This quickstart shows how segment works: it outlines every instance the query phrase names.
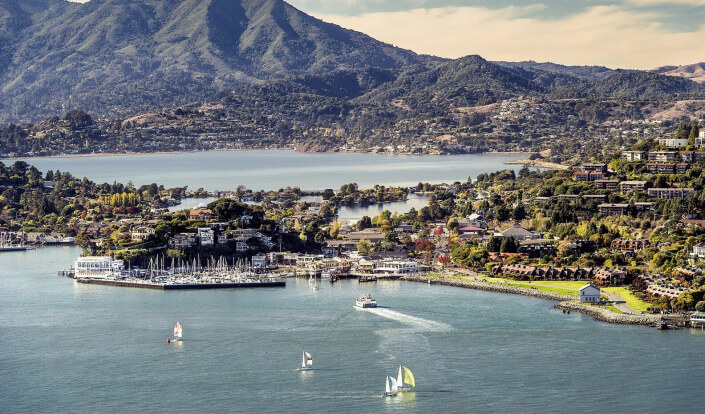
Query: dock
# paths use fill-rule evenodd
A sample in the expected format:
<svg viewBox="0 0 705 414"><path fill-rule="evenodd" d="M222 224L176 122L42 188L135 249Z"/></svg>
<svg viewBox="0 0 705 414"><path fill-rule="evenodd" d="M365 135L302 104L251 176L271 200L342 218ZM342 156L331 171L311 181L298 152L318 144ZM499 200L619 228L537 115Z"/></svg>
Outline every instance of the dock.
<svg viewBox="0 0 705 414"><path fill-rule="evenodd" d="M135 281L121 280L98 279L92 278L76 278L77 283L124 287L160 290L190 290L213 289L230 289L251 288L286 287L285 281L264 281L242 282L206 283L180 283L170 284Z"/></svg>

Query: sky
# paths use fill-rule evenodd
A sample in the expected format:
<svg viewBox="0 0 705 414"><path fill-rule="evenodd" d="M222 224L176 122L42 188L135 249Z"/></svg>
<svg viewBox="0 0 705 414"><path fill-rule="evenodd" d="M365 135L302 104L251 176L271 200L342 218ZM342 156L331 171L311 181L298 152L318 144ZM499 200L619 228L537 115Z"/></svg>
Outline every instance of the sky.
<svg viewBox="0 0 705 414"><path fill-rule="evenodd" d="M379 40L420 53L450 58L478 54L489 60L554 62L571 65L602 65L613 68L651 69L659 66L688 64L705 61L705 0L391 0L286 0L293 6L320 19L365 33Z"/></svg>

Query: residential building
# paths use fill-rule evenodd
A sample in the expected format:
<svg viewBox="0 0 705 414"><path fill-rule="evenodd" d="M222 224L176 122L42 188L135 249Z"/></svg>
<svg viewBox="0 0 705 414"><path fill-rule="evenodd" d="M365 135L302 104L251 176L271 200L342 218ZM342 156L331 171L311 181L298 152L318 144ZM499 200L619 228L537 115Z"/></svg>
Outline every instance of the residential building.
<svg viewBox="0 0 705 414"><path fill-rule="evenodd" d="M682 162L691 163L699 161L703 159L705 159L705 151L681 151L680 153Z"/></svg>
<svg viewBox="0 0 705 414"><path fill-rule="evenodd" d="M517 240L537 239L541 236L538 234L523 228L519 223L515 223L513 226L501 232L502 237L512 237Z"/></svg>
<svg viewBox="0 0 705 414"><path fill-rule="evenodd" d="M646 163L646 167L649 172L653 174L671 174L675 173L676 169L676 163Z"/></svg>
<svg viewBox="0 0 705 414"><path fill-rule="evenodd" d="M695 245L694 244L692 251L690 254L691 257L699 259L705 259L705 243L699 243Z"/></svg>
<svg viewBox="0 0 705 414"><path fill-rule="evenodd" d="M607 164L582 164L580 168L581 170L586 171L598 172L607 173Z"/></svg>
<svg viewBox="0 0 705 414"><path fill-rule="evenodd" d="M246 242L242 241L237 241L236 244L236 251L239 252L245 252L249 249L249 245Z"/></svg>
<svg viewBox="0 0 705 414"><path fill-rule="evenodd" d="M623 151L622 154L622 158L629 161L636 161L643 160L647 158L647 155L645 151Z"/></svg>
<svg viewBox="0 0 705 414"><path fill-rule="evenodd" d="M600 288L590 283L589 283L579 289L579 299L580 303L599 303L601 300L601 292Z"/></svg>
<svg viewBox="0 0 705 414"><path fill-rule="evenodd" d="M169 248L174 249L182 250L195 247L196 245L197 235L194 233L180 233L176 234L169 238L168 243Z"/></svg>
<svg viewBox="0 0 705 414"><path fill-rule="evenodd" d="M647 190L647 196L662 199L675 199L684 198L695 191L693 188L651 188Z"/></svg>
<svg viewBox="0 0 705 414"><path fill-rule="evenodd" d="M599 205L598 204L598 209L599 213L607 215L625 215L628 210L628 204L622 204L604 203Z"/></svg>
<svg viewBox="0 0 705 414"><path fill-rule="evenodd" d="M634 205L636 212L641 212L652 211L653 209L654 203L650 202L635 202Z"/></svg>
<svg viewBox="0 0 705 414"><path fill-rule="evenodd" d="M552 239L532 239L528 240L521 240L519 243L518 253L525 254L532 258L537 258L546 256L550 256L555 254L556 250L554 246L555 241Z"/></svg>
<svg viewBox="0 0 705 414"><path fill-rule="evenodd" d="M596 189L613 190L617 188L620 183L620 181L615 179L597 179L599 180L594 180L594 188Z"/></svg>
<svg viewBox="0 0 705 414"><path fill-rule="evenodd" d="M625 193L635 191L644 191L646 186L647 181L624 181L619 183L619 188L620 192Z"/></svg>
<svg viewBox="0 0 705 414"><path fill-rule="evenodd" d="M211 246L215 244L215 235L214 231L210 228L198 228L197 232L200 245L203 246Z"/></svg>
<svg viewBox="0 0 705 414"><path fill-rule="evenodd" d="M648 153L648 158L650 161L663 162L672 162L677 160L679 156L679 152L675 151L652 151Z"/></svg>
<svg viewBox="0 0 705 414"><path fill-rule="evenodd" d="M659 145L664 146L671 148L676 148L689 145L689 140L686 138L660 138L658 139Z"/></svg>
<svg viewBox="0 0 705 414"><path fill-rule="evenodd" d="M610 249L612 253L620 253L632 256L645 248L649 245L649 241L646 239L617 239L612 241L610 245Z"/></svg>
<svg viewBox="0 0 705 414"><path fill-rule="evenodd" d="M575 171L574 176L575 181L582 182L599 180L604 178L604 173L597 171L587 171L584 170L580 171Z"/></svg>
<svg viewBox="0 0 705 414"><path fill-rule="evenodd" d="M133 228L131 232L131 236L132 240L139 241L143 241L152 235L155 234L155 230L153 228L144 226Z"/></svg>
<svg viewBox="0 0 705 414"><path fill-rule="evenodd" d="M209 209L194 209L190 211L189 216L190 219L206 221L211 219L212 217L212 211Z"/></svg>
<svg viewBox="0 0 705 414"><path fill-rule="evenodd" d="M700 131L698 137L695 138L695 145L699 147L705 147L705 129L704 129Z"/></svg>

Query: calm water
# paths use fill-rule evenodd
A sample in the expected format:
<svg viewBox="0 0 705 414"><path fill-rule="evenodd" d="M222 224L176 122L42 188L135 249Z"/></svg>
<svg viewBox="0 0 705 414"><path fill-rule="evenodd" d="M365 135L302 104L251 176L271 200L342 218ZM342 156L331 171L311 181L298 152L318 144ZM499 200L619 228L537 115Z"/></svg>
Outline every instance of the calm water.
<svg viewBox="0 0 705 414"><path fill-rule="evenodd" d="M82 285L56 276L56 269L69 266L79 252L77 248L65 247L0 254L0 412L183 412L360 413L573 412L680 413L701 412L705 398L701 388L705 376L701 364L704 335L701 331L682 330L661 332L654 329L608 325L577 314L567 315L552 309L552 302L523 297L445 287L395 282L359 285L355 282L323 283L319 291L312 291L306 281L288 280L286 288L270 289L167 292ZM379 398L385 375L395 373L399 363L409 366L416 376L417 391L394 399ZM353 310L355 295L369 291L386 308L374 312ZM306 373L295 372L304 349L313 355L316 370ZM177 319L184 325L184 341L179 344L165 344Z"/></svg>
<svg viewBox="0 0 705 414"><path fill-rule="evenodd" d="M203 188L207 190L234 190L239 184L255 190L274 190L288 186L297 186L305 190L339 189L341 185L354 182L365 188L378 184L389 185L414 185L420 182L438 183L443 182L464 181L470 176L474 178L479 174L510 168L517 169L521 166L507 166L505 162L521 158L521 155L490 155L480 154L437 156L393 156L373 154L343 153L326 153L318 154L263 150L259 151L221 151L124 156L50 158L35 158L25 160L44 172L50 169L70 172L79 177L85 177L98 182L132 182L137 186L155 182L167 187L186 186L192 189ZM2 160L7 165L13 160Z"/></svg>

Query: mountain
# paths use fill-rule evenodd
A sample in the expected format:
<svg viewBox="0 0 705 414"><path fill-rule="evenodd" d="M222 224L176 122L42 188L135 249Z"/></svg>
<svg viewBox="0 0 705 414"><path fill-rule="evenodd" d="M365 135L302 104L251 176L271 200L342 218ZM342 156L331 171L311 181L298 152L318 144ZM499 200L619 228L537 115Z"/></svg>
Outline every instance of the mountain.
<svg viewBox="0 0 705 414"><path fill-rule="evenodd" d="M540 63L532 61L512 62L497 61L493 63L510 68L517 68L527 70L538 70L546 72L567 75L588 80L602 80L617 74L632 72L631 70L617 69L612 69L602 66L568 66L547 62Z"/></svg>
<svg viewBox="0 0 705 414"><path fill-rule="evenodd" d="M664 66L651 70L651 72L662 74L668 76L673 76L685 78L700 83L705 83L705 62L701 62L693 64L680 66Z"/></svg>
<svg viewBox="0 0 705 414"><path fill-rule="evenodd" d="M695 97L702 99L705 95L705 87L687 79L667 76L643 71L636 71L629 73L616 75L594 84L585 92L589 97L598 98L626 99L631 100L650 100L681 99Z"/></svg>
<svg viewBox="0 0 705 414"><path fill-rule="evenodd" d="M0 0L0 114L0 121L35 119L62 112L69 108L79 108L98 115L132 112L202 99L209 99L242 83L253 83L300 75L321 75L332 71L370 67L396 69L412 64L431 64L441 60L424 56L377 41L366 35L315 19L280 0L93 0L83 5L62 0Z"/></svg>

